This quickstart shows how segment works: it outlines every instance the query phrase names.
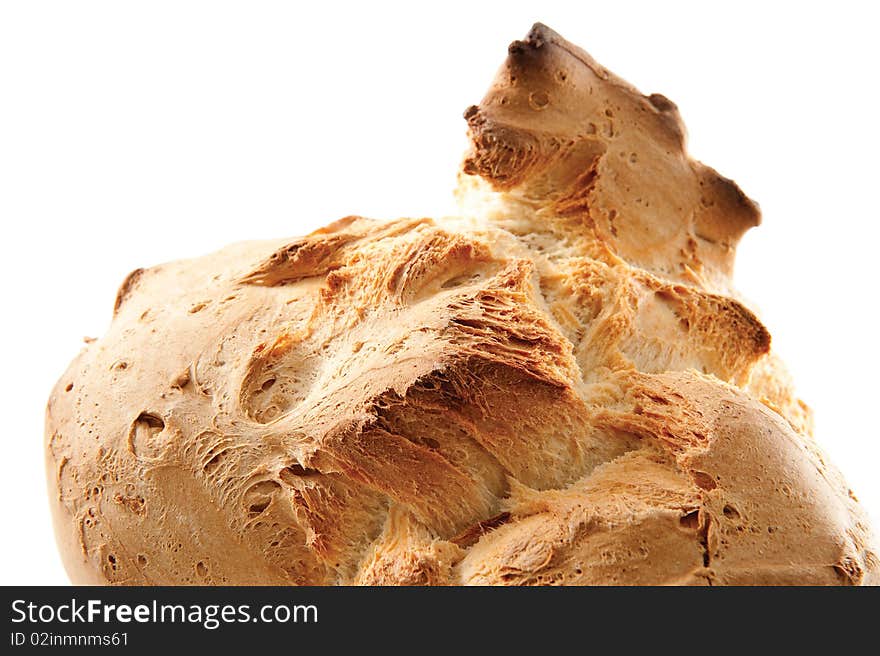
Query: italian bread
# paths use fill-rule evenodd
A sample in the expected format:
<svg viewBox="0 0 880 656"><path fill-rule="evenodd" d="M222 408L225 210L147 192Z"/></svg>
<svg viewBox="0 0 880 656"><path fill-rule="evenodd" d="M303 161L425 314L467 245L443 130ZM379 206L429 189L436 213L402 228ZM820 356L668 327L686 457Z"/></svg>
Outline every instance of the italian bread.
<svg viewBox="0 0 880 656"><path fill-rule="evenodd" d="M880 579L876 543L854 495L814 442L809 410L796 396L782 363L773 355L769 331L731 286L736 242L761 219L758 207L731 181L687 155L683 125L675 105L660 94L644 95L540 23L514 44L483 101L465 112L471 143L459 175L460 216L380 221L348 216L304 237L235 244L208 256L135 270L122 282L108 334L86 345L50 394L46 422L47 471L57 539L73 583L115 584L572 585L871 584Z"/></svg>

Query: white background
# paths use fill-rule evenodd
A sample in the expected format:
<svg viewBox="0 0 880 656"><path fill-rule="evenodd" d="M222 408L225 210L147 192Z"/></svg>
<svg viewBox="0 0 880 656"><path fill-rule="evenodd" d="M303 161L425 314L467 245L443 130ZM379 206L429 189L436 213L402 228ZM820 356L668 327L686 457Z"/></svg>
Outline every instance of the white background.
<svg viewBox="0 0 880 656"><path fill-rule="evenodd" d="M479 101L510 42L540 19L646 92L662 92L677 103L689 128L692 154L738 182L764 209L764 225L748 234L740 249L737 285L756 304L798 383L800 394L816 409L819 439L879 524L880 510L877 328L878 153L879 149L877 73L880 55L871 3L667 2L412 2L394 6L370 2L336 6L328 2L27 2L0 3L0 224L2 228L2 395L0 584L57 584L66 582L48 519L42 455L44 405L50 389L87 336L100 336L108 325L116 287L132 268L205 253L234 240L298 235L351 212L377 218L451 213L454 176L465 145L463 108Z"/></svg>

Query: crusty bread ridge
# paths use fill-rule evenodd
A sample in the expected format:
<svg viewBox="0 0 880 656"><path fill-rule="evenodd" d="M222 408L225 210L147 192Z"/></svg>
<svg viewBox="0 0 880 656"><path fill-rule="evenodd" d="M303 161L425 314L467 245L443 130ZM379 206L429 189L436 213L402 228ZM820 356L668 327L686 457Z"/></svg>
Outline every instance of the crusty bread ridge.
<svg viewBox="0 0 880 656"><path fill-rule="evenodd" d="M782 365L771 352L769 331L730 287L735 247L743 232L759 223L759 210L734 183L686 156L684 127L673 103L659 95L644 96L546 27L536 24L525 40L515 42L485 99L465 113L472 142L460 175L461 217L380 222L350 216L302 238L237 244L205 257L137 270L121 285L109 333L85 347L53 390L46 412L47 469L58 542L74 583L144 584L877 584L880 568L870 528L852 492L812 440L809 410L795 397Z"/></svg>

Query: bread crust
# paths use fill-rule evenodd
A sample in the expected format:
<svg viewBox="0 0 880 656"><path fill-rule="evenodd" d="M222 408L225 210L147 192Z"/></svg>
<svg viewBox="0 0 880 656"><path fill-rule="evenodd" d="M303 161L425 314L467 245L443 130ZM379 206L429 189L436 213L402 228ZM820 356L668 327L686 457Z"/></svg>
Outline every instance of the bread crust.
<svg viewBox="0 0 880 656"><path fill-rule="evenodd" d="M51 392L46 419L47 472L58 543L72 582L106 584L352 584L376 585L517 584L876 584L880 569L870 528L853 494L813 441L808 413L771 350L769 331L730 287L735 246L743 232L760 221L757 207L730 181L687 157L683 125L673 103L659 95L644 96L553 32L537 24L525 40L516 42L484 101L466 112L472 143L461 172L462 217L377 222L352 215L301 238L236 244L205 257L136 270L122 283L108 335L86 346Z"/></svg>

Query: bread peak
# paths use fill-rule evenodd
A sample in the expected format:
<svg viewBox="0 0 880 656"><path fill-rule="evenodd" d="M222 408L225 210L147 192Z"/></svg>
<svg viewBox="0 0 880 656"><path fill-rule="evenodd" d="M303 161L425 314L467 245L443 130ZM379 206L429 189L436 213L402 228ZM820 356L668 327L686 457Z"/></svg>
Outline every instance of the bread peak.
<svg viewBox="0 0 880 656"><path fill-rule="evenodd" d="M58 540L70 577L77 583L148 584L845 584L877 582L878 562L871 532L854 497L812 439L809 411L795 396L783 367L770 350L770 332L730 288L734 249L744 231L760 222L758 209L734 183L686 156L684 127L673 103L658 94L644 96L540 23L515 43L484 100L465 112L472 144L460 172L461 217L380 221L348 216L302 238L235 244L209 256L135 271L122 283L108 335L86 346L53 390L46 413L47 463Z"/></svg>
<svg viewBox="0 0 880 656"><path fill-rule="evenodd" d="M529 219L516 223L503 211L499 222L516 230L547 232L549 222L554 230L571 233L570 238L601 245L633 265L675 280L729 292L735 246L745 231L761 222L759 208L730 180L687 156L686 133L676 105L659 93L646 96L598 64L592 57L542 24L536 24L524 41L512 42L507 59L481 104L465 111L472 147L464 162L460 196L466 199L470 193L485 195L487 188L501 195L506 209L515 204Z"/></svg>

